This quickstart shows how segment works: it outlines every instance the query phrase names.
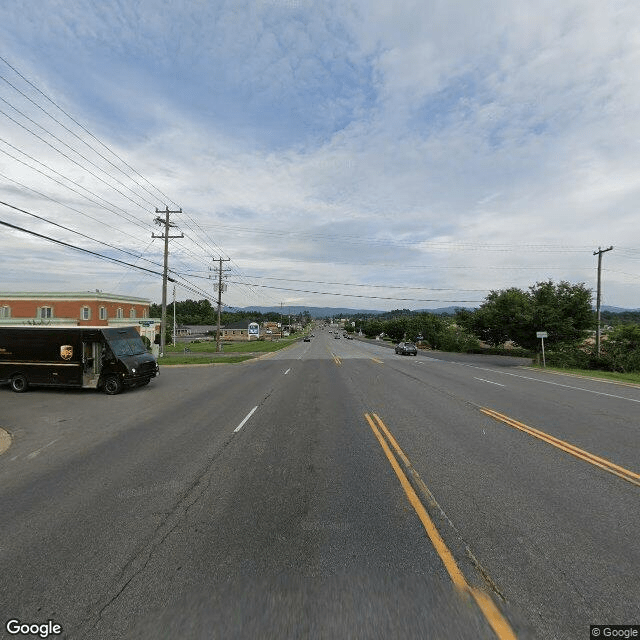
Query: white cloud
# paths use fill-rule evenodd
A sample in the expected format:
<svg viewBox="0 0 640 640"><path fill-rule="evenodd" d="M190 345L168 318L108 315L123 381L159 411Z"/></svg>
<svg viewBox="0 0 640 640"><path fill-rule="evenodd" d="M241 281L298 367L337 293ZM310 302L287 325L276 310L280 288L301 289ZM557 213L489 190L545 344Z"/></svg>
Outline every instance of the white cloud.
<svg viewBox="0 0 640 640"><path fill-rule="evenodd" d="M469 298L463 290L528 285L545 278L593 281L597 244L640 248L640 228L633 223L637 201L640 91L640 9L632 1L601 2L477 2L325 3L266 1L244 3L164 3L161 12L153 2L48 3L43 24L30 4L0 7L6 56L173 199L248 273L273 277L459 289L441 297ZM112 238L141 251L148 244L154 207L166 204L161 196L141 210L12 125L2 137L132 213L144 228L110 215L0 154L0 171L119 227ZM610 268L630 275L609 273L607 300L621 306L638 306L637 263L630 252L609 253ZM105 228L49 202L38 202L9 183L0 195L98 237L105 237ZM175 242L175 263L186 270L207 271L202 239L188 251ZM342 298L331 303L392 307L413 305ZM265 290L265 295L301 297L311 304L326 304L325 297ZM12 288L27 288L39 268L30 265ZM230 304L247 303L245 288L227 294ZM104 281L88 287L108 289L114 273L104 270ZM1 86L0 96L25 105L7 86ZM153 260L160 257L159 247L152 244ZM70 273L58 274L62 287Z"/></svg>

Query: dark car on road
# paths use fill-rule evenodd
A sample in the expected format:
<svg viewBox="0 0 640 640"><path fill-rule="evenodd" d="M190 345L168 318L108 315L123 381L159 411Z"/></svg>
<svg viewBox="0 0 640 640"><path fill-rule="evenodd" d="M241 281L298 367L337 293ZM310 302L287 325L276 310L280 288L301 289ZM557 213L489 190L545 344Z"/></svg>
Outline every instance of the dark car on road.
<svg viewBox="0 0 640 640"><path fill-rule="evenodd" d="M396 354L417 356L417 348L415 344L411 342L400 342L395 348Z"/></svg>

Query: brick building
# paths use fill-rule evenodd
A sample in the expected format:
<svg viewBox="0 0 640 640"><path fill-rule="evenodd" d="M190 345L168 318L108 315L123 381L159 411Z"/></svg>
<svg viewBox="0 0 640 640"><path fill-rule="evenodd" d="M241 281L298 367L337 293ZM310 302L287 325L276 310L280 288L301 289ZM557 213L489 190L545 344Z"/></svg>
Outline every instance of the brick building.
<svg viewBox="0 0 640 640"><path fill-rule="evenodd" d="M141 333L153 339L155 332L159 331L159 320L149 318L150 300L95 291L91 292L24 292L10 293L0 292L0 325L54 325L101 326L136 325Z"/></svg>

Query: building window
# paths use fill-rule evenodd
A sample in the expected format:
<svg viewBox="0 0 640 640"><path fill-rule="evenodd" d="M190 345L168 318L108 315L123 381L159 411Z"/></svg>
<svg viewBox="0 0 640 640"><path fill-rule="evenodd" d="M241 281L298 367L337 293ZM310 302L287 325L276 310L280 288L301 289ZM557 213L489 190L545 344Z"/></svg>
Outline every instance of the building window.
<svg viewBox="0 0 640 640"><path fill-rule="evenodd" d="M107 311L106 307L102 306L101 305L99 312L99 316L100 320L107 320Z"/></svg>
<svg viewBox="0 0 640 640"><path fill-rule="evenodd" d="M45 307L40 307L38 317L42 319L48 319L53 317L53 311L52 307L44 306Z"/></svg>
<svg viewBox="0 0 640 640"><path fill-rule="evenodd" d="M121 318L125 317L123 315L123 309L119 307L117 310L117 312L116 317L121 319Z"/></svg>
<svg viewBox="0 0 640 640"><path fill-rule="evenodd" d="M130 310L129 317L132 318L136 318L136 312L135 308L131 308Z"/></svg>
<svg viewBox="0 0 640 640"><path fill-rule="evenodd" d="M90 308L86 306L85 306L81 308L81 319L85 321L90 320L91 317Z"/></svg>
<svg viewBox="0 0 640 640"><path fill-rule="evenodd" d="M0 307L0 318L10 318L11 316L11 311L10 307L5 305L5 306Z"/></svg>

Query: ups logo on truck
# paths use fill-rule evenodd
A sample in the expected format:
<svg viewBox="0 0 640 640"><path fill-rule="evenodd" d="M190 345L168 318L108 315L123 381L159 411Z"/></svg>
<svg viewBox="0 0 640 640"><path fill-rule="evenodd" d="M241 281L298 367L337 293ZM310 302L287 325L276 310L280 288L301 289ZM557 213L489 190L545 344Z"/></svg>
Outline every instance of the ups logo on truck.
<svg viewBox="0 0 640 640"><path fill-rule="evenodd" d="M60 355L62 359L66 360L70 360L73 356L73 346L71 345L61 345L60 348Z"/></svg>

